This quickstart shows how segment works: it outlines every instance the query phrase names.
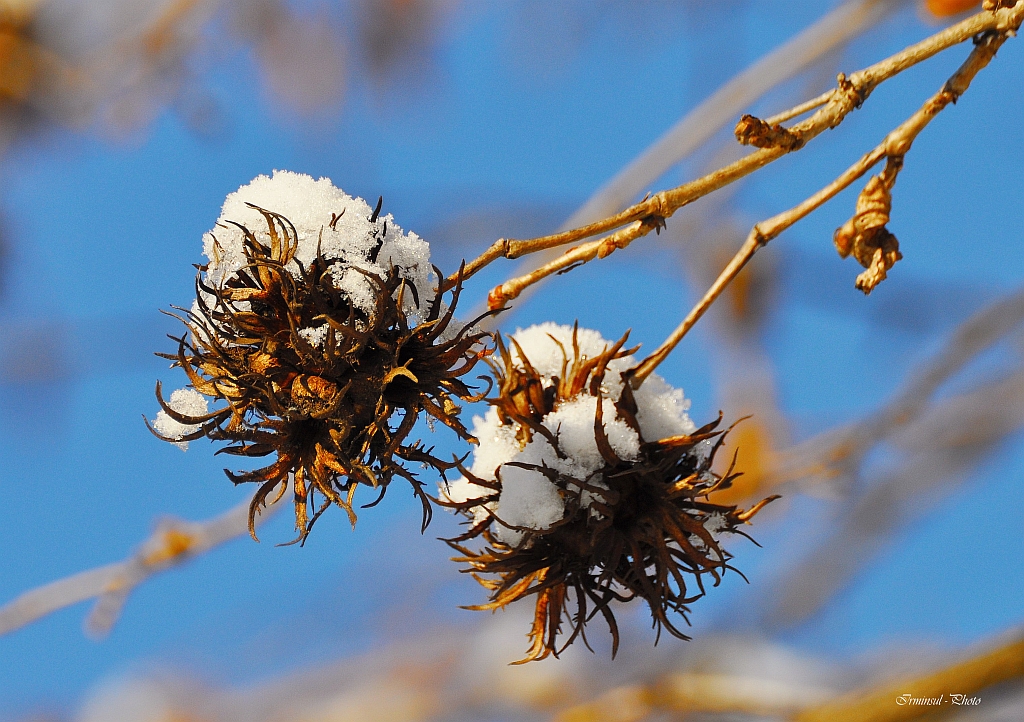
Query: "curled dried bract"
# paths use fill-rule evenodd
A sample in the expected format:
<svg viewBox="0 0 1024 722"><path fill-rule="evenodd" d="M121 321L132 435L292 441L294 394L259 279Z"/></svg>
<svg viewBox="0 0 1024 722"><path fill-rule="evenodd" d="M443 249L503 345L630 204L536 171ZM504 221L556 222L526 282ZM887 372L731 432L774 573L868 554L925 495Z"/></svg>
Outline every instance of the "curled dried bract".
<svg viewBox="0 0 1024 722"><path fill-rule="evenodd" d="M857 277L855 287L867 294L886 278L888 270L902 257L896 237L887 229L892 203L891 190L903 159L890 158L883 173L871 177L858 197L854 215L842 226L836 230L833 239L836 248L842 258L852 255L866 270Z"/></svg>

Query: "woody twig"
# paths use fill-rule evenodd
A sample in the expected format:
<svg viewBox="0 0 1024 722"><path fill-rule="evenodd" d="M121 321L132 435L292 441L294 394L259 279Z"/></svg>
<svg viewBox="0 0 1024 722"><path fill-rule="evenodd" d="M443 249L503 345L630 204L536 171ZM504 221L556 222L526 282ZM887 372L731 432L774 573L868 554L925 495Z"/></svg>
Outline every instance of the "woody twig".
<svg viewBox="0 0 1024 722"><path fill-rule="evenodd" d="M856 286L867 293L885 277L886 272L900 256L895 238L885 227L891 203L891 189L904 157L919 134L935 116L964 93L977 73L989 63L998 49L1024 18L1024 1L1013 7L1017 25L1009 29L987 31L977 37L975 46L967 59L936 94L929 98L914 114L886 136L884 140L822 189L792 208L754 225L744 243L709 289L665 342L634 369L632 383L637 387L662 362L756 253L773 239L856 181L883 159L887 159L886 168L869 182L859 198L854 218L836 232L836 246L842 256L853 254L869 269L858 277Z"/></svg>
<svg viewBox="0 0 1024 722"><path fill-rule="evenodd" d="M482 254L466 264L464 278L468 278L499 258L514 258L608 234L612 235L570 250L571 259L559 259L532 272L499 285L489 295L490 308L501 308L526 288L553 274L573 268L595 258L601 258L658 228L679 209L746 176L805 145L826 130L838 126L850 112L861 106L878 85L940 52L984 33L994 33L1003 40L1018 29L1024 19L1024 3L1019 2L1012 6L984 10L850 76L840 75L836 89L765 121L759 121L775 131L767 136L740 128L740 141L760 147L756 151L701 178L650 196L619 213L578 228L529 240L499 239ZM780 123L818 107L813 115L789 128L783 128ZM451 285L455 279L448 278L445 285Z"/></svg>

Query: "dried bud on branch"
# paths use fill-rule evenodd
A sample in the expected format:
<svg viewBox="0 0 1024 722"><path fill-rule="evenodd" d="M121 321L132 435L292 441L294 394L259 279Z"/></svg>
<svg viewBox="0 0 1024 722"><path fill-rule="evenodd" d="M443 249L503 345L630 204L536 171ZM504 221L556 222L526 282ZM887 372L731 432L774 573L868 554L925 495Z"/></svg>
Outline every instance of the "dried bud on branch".
<svg viewBox="0 0 1024 722"><path fill-rule="evenodd" d="M404 235L389 217L338 190L329 181L281 171L271 178L262 176L227 199L217 233L207 237L206 253L210 260L197 277L197 300L183 321L190 332L178 339L177 354L161 354L186 371L193 390L176 391L168 404L156 388L162 412L154 424L157 436L180 444L204 436L228 443L220 452L249 457L276 456L272 464L247 472L225 472L234 483L253 482L260 484L250 506L250 533L256 513L276 491L276 500L292 487L299 538L303 540L320 514L333 503L345 510L354 526L353 497L359 484L379 489L378 502L395 474L407 480L422 503L424 529L431 512L421 481L400 462L420 462L442 473L453 467L409 437L421 411L453 429L463 440L471 437L458 418L456 399L478 400L461 378L488 352L481 344L487 334L453 319L461 284L453 289L450 308L434 288L445 277L429 265L429 246L413 234ZM205 396L223 404L207 414ZM261 205L277 207L289 215L268 211Z"/></svg>
<svg viewBox="0 0 1024 722"><path fill-rule="evenodd" d="M882 173L871 177L858 197L854 215L835 232L833 240L836 248L842 258L852 255L866 270L856 278L856 287L867 295L886 277L888 271L902 257L896 237L887 229L892 203L891 190L902 164L902 157L890 157Z"/></svg>
<svg viewBox="0 0 1024 722"><path fill-rule="evenodd" d="M735 127L734 132L738 142L744 145L750 145L760 148L779 148L789 151L796 150L803 146L805 141L797 134L779 124L770 124L750 114L744 114Z"/></svg>
<svg viewBox="0 0 1024 722"><path fill-rule="evenodd" d="M442 488L441 502L470 518L468 531L447 542L462 555L457 557L490 593L490 602L471 609L493 610L533 594L536 614L529 635L532 644L523 662L558 654L579 636L585 638L585 624L600 612L612 635L614 655L619 635L611 603L640 598L648 603L656 627L686 640L671 613L687 615L687 605L705 593L705 576L717 584L729 566L730 555L720 545L718 534L733 533L771 499L766 499L748 511L709 502L706 495L730 485L733 475L715 476L710 469L723 433L714 431L720 419L698 429L688 418L683 394L653 374L635 391L621 376L634 364L623 338L611 345L593 331L546 324L516 333L509 350L498 340L499 359L489 360L500 390L485 418L476 418L474 433L481 440L470 469L459 467L465 477ZM567 638L560 640L563 620L571 627ZM467 547L470 540L483 541L482 551Z"/></svg>

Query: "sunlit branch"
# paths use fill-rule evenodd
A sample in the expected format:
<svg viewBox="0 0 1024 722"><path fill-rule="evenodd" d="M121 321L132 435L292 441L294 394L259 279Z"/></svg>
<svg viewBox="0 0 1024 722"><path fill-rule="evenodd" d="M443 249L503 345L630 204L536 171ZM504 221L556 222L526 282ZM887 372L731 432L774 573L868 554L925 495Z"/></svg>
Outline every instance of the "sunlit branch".
<svg viewBox="0 0 1024 722"><path fill-rule="evenodd" d="M597 258L605 258L616 250L626 248L632 241L664 226L663 220L658 217L650 217L637 221L603 238L583 244L568 251L552 261L523 276L511 280L492 290L488 298L488 307L492 310L503 308L507 302L518 297L522 291L550 275L564 273L578 265Z"/></svg>
<svg viewBox="0 0 1024 722"><path fill-rule="evenodd" d="M981 37L967 59L938 92L926 101L914 114L886 136L884 140L826 186L793 208L754 225L744 243L709 289L663 344L637 366L633 374L633 385L638 386L663 361L760 248L849 186L885 158L902 160L918 135L936 115L966 91L976 74L987 65L1008 36L1007 32L995 32ZM1018 25L1024 18L1024 2L1016 5Z"/></svg>
<svg viewBox="0 0 1024 722"><path fill-rule="evenodd" d="M565 224L569 229L588 224L615 213L672 167L706 142L722 127L780 83L792 77L828 53L875 24L904 0L849 0L800 33L735 76L681 119L667 132L627 165L586 202ZM516 258L527 252L530 241L499 239L480 256L467 265L468 277L499 257ZM558 243L536 246L535 251L562 245ZM515 275L529 275L527 271Z"/></svg>
<svg viewBox="0 0 1024 722"><path fill-rule="evenodd" d="M818 96L793 107L778 114L765 119L765 122L770 125L781 124L806 113L819 108L827 103L831 98L835 89L831 89Z"/></svg>
<svg viewBox="0 0 1024 722"><path fill-rule="evenodd" d="M862 104L879 84L940 52L963 42L982 32L994 31L1003 35L1016 30L1024 19L1024 4L1019 3L1013 7L981 12L848 77L840 76L838 87L833 90L824 106L807 119L788 129L802 141L800 147L826 130L837 126L851 112ZM514 257L575 242L613 231L622 226L649 218L667 219L680 208L767 165L795 149L781 146L760 149L739 160L691 182L657 193L622 211L592 223L562 232L525 241L500 239L479 257L467 263L463 278L468 278L491 262L512 252ZM495 298L503 295L499 286L492 294Z"/></svg>

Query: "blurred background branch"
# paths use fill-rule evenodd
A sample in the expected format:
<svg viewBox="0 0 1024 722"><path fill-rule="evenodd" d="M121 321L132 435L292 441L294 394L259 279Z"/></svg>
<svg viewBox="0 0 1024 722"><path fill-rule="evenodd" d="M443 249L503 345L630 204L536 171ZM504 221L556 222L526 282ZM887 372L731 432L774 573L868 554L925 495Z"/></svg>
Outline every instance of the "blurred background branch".
<svg viewBox="0 0 1024 722"><path fill-rule="evenodd" d="M79 573L27 592L0 608L0 635L9 633L58 610L93 598L98 599L85 623L87 632L98 637L106 636L116 622L131 592L153 576L176 567L229 541L249 534L249 502L246 501L218 516L202 522L191 522L167 517L158 522L152 536L141 544L137 552L123 561ZM280 506L273 503L256 516L257 527L270 519Z"/></svg>

